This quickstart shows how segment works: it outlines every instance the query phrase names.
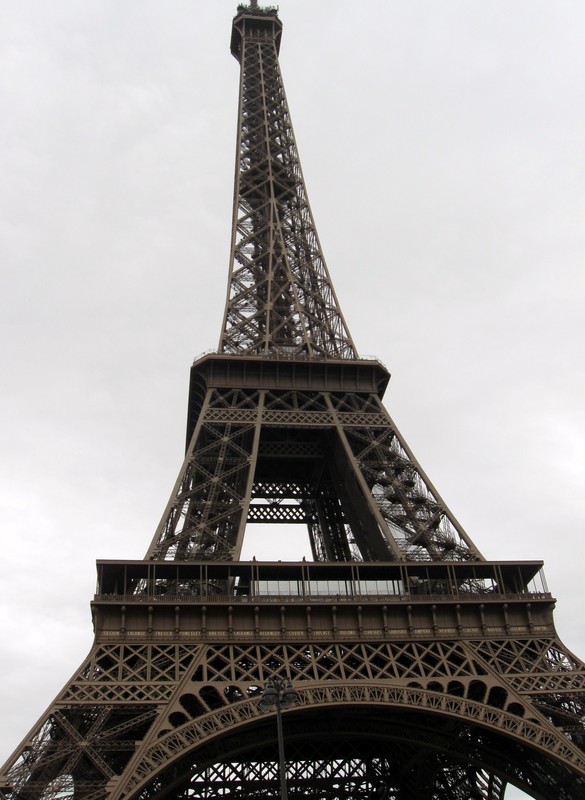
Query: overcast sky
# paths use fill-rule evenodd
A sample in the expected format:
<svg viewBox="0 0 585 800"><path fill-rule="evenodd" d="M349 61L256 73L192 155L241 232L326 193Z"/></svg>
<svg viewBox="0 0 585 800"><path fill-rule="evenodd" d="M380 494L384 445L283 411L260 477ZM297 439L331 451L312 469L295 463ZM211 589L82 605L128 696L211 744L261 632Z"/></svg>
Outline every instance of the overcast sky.
<svg viewBox="0 0 585 800"><path fill-rule="evenodd" d="M583 609L585 397L585 10L578 0L282 0L283 37L281 62L307 184L324 251L349 328L361 353L377 355L393 373L385 402L426 472L486 557L493 559L544 559L550 588L559 601L556 621L565 644L585 657ZM224 0L4 0L0 8L1 324L0 467L1 534L0 589L0 762L17 744L88 652L92 637L88 604L95 586L95 558L142 558L164 507L182 460L189 366L195 354L217 346L227 281L239 67L229 52L230 24L237 3ZM250 535L247 556L295 558L309 552L303 538L269 551Z"/></svg>

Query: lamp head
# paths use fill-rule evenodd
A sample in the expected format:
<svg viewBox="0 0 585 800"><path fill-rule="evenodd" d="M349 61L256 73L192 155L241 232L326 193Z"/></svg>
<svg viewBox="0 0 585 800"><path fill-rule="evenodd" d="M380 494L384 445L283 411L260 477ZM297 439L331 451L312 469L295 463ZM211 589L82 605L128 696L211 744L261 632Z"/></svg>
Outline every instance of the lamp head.
<svg viewBox="0 0 585 800"><path fill-rule="evenodd" d="M262 711L267 711L275 707L278 700L278 692L273 681L271 680L267 683L266 687L262 693L259 706Z"/></svg>
<svg viewBox="0 0 585 800"><path fill-rule="evenodd" d="M284 688L283 688L281 696L281 706L284 708L289 708L295 705L298 701L299 697L298 692L294 689L290 680L289 680Z"/></svg>

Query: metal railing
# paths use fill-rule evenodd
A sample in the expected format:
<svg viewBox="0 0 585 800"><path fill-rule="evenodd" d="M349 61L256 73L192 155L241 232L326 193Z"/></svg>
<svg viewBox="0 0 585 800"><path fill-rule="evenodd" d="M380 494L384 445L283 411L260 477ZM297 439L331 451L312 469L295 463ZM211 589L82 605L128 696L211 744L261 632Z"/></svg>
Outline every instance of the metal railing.
<svg viewBox="0 0 585 800"><path fill-rule="evenodd" d="M257 353L252 351L230 352L226 352L215 349L207 349L194 357L193 362L194 363L207 356L214 355L230 357L257 358L280 361L325 361L348 362L363 361L377 363L388 371L387 367L377 356L368 354L358 354L357 358L347 358L322 354L307 355L306 353L294 353L280 352L272 350L267 353Z"/></svg>

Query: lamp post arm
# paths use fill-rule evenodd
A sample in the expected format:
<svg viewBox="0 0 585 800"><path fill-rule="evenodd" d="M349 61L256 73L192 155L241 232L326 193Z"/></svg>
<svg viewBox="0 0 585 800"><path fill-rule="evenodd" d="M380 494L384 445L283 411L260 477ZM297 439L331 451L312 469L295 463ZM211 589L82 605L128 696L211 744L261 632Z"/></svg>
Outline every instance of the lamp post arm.
<svg viewBox="0 0 585 800"><path fill-rule="evenodd" d="M279 769L281 793L281 800L288 800L288 796L286 778L283 731L280 696L276 702L277 720L278 747L279 751Z"/></svg>

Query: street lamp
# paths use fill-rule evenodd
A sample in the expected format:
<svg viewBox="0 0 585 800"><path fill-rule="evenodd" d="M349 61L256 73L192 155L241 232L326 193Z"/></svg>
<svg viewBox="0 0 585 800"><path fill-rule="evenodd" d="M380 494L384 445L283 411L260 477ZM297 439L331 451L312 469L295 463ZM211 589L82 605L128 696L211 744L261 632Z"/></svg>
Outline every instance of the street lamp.
<svg viewBox="0 0 585 800"><path fill-rule="evenodd" d="M298 700L298 692L294 689L290 680L285 681L277 676L267 682L266 687L262 693L259 705L261 711L268 711L276 708L279 757L279 768L281 792L281 800L288 800L285 766L283 732L281 710L291 708Z"/></svg>

